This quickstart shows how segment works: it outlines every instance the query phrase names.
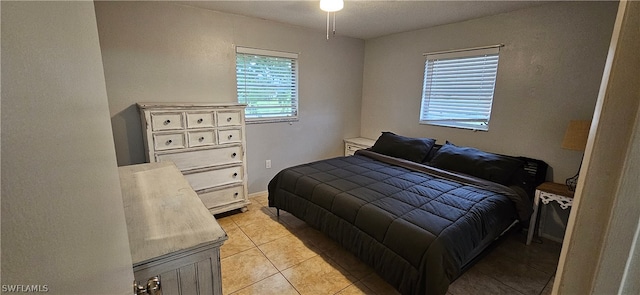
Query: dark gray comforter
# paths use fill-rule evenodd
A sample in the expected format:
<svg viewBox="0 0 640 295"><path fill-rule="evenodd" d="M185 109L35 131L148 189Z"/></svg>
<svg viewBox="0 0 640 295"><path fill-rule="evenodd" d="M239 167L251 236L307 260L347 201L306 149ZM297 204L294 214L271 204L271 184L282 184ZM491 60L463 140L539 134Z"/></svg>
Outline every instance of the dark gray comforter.
<svg viewBox="0 0 640 295"><path fill-rule="evenodd" d="M460 175L367 151L359 151L356 156L334 158L289 168L278 173L269 184L269 206L287 211L328 235L375 269L378 274L404 294L445 294L449 284L460 275L462 269L520 216L527 219L529 212L518 212L517 207L526 209L528 201L510 188L476 178Z"/></svg>

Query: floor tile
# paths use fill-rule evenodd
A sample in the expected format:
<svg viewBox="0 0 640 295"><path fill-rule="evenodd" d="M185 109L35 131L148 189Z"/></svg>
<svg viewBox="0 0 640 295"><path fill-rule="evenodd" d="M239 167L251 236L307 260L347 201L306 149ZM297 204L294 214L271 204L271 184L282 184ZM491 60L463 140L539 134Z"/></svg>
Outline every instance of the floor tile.
<svg viewBox="0 0 640 295"><path fill-rule="evenodd" d="M510 287L526 295L538 295L545 286L550 277L550 275L523 264L520 264L507 257L503 257L487 255L472 268L488 276L493 278Z"/></svg>
<svg viewBox="0 0 640 295"><path fill-rule="evenodd" d="M300 295L291 284L279 273L276 274L271 276L251 285L240 290L236 292L232 293L232 295Z"/></svg>
<svg viewBox="0 0 640 295"><path fill-rule="evenodd" d="M334 294L354 283L355 279L349 275L337 265L325 260L321 256L316 256L281 272L284 276L296 289L301 295Z"/></svg>
<svg viewBox="0 0 640 295"><path fill-rule="evenodd" d="M540 294L541 295L551 295L552 293L553 286L554 284L555 276L552 276L549 281L543 290Z"/></svg>
<svg viewBox="0 0 640 295"><path fill-rule="evenodd" d="M258 246L290 234L290 231L281 224L270 219L260 222L249 223L243 224L239 224L239 226L246 235Z"/></svg>
<svg viewBox="0 0 640 295"><path fill-rule="evenodd" d="M375 273L372 273L361 280L362 283L376 294L395 295L401 294L393 287L385 281Z"/></svg>
<svg viewBox="0 0 640 295"><path fill-rule="evenodd" d="M321 232L310 227L309 227L294 233L304 241L312 244L318 249L323 252L331 251L336 247L340 247L338 243L332 240Z"/></svg>
<svg viewBox="0 0 640 295"><path fill-rule="evenodd" d="M525 245L526 237L522 234L513 234L504 240L488 255L488 259L505 257L510 259L516 263L526 265L550 275L555 274L561 250L561 244L551 241L545 239L540 243L535 242L530 245Z"/></svg>
<svg viewBox="0 0 640 295"><path fill-rule="evenodd" d="M259 248L264 254L273 264L275 267L281 271L304 261L310 258L318 255L312 246L306 244L296 237L290 234L259 246Z"/></svg>
<svg viewBox="0 0 640 295"><path fill-rule="evenodd" d="M521 295L522 293L479 271L474 268L471 268L449 286L448 293L455 295L494 295L492 294L501 295L499 294L508 295Z"/></svg>
<svg viewBox="0 0 640 295"><path fill-rule="evenodd" d="M360 279L374 272L374 270L348 251L342 247L336 244L327 247L321 255L330 258L357 279Z"/></svg>
<svg viewBox="0 0 640 295"><path fill-rule="evenodd" d="M364 295L377 294L374 292L361 282L356 282L358 283L353 284L342 290L337 293L336 295Z"/></svg>
<svg viewBox="0 0 640 295"><path fill-rule="evenodd" d="M221 249L223 284L223 293L236 295L245 294L342 294L399 294L392 286L380 278L373 270L328 237L287 212L281 211L280 217L276 217L274 208L268 208L268 198L264 195L251 198L252 203L246 213L236 212L215 216L229 237ZM561 245L547 240L527 246L524 242L526 238L521 232L508 236L475 265L450 285L447 295L484 294L548 295L551 291Z"/></svg>
<svg viewBox="0 0 640 295"><path fill-rule="evenodd" d="M253 196L250 199L253 203L254 201L258 203L263 206L268 207L268 193L265 192L265 193Z"/></svg>
<svg viewBox="0 0 640 295"><path fill-rule="evenodd" d="M238 227L229 215L224 217L219 217L221 218L216 217L216 220L218 223L223 229L223 230L227 231L234 228L238 228Z"/></svg>
<svg viewBox="0 0 640 295"><path fill-rule="evenodd" d="M239 212L235 214L228 216L239 226L240 226L252 223L270 222L271 221L276 220L275 214L271 212L265 207L261 205L254 202L247 206L248 210L245 212Z"/></svg>
<svg viewBox="0 0 640 295"><path fill-rule="evenodd" d="M252 249L221 259L222 280L223 294L229 294L266 278L279 272L264 255L256 248L252 248Z"/></svg>
<svg viewBox="0 0 640 295"><path fill-rule="evenodd" d="M290 230L293 231L297 231L305 229L310 228L310 227L306 222L301 220L289 213L281 211L281 213L278 219L282 224Z"/></svg>
<svg viewBox="0 0 640 295"><path fill-rule="evenodd" d="M242 232L242 230L238 227L231 229L226 231L229 238L225 242L220 249L220 255L221 259L225 258L238 253L252 248L257 246Z"/></svg>

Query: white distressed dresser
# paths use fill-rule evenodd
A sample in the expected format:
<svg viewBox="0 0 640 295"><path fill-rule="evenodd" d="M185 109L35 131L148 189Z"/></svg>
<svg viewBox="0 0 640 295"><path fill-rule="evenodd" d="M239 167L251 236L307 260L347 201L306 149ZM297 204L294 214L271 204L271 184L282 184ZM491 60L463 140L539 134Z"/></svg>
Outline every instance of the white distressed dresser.
<svg viewBox="0 0 640 295"><path fill-rule="evenodd" d="M212 214L238 209L245 211L249 203L247 188L246 147L244 114L245 104L191 103L138 103L141 117L147 162L157 162L170 161L175 163Z"/></svg>
<svg viewBox="0 0 640 295"><path fill-rule="evenodd" d="M166 295L181 294L222 294L222 288L219 249L227 238L226 234L173 163L151 163L119 167L120 180L134 274L137 294L162 294Z"/></svg>

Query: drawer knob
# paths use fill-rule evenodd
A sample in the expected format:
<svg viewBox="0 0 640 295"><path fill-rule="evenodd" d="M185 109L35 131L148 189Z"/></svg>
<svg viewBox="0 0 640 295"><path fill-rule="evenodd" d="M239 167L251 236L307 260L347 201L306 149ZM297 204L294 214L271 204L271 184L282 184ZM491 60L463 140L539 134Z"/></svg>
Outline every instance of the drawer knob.
<svg viewBox="0 0 640 295"><path fill-rule="evenodd" d="M236 197L240 194L237 192L236 192L234 193L234 197Z"/></svg>
<svg viewBox="0 0 640 295"><path fill-rule="evenodd" d="M231 122L232 118L230 117L228 117L227 120L227 122Z"/></svg>
<svg viewBox="0 0 640 295"><path fill-rule="evenodd" d="M151 295L153 295L158 294L158 295L162 294L162 288L160 280L161 279L157 276L154 277L149 279L147 283L147 293Z"/></svg>
<svg viewBox="0 0 640 295"><path fill-rule="evenodd" d="M228 139L231 139L233 136L232 135L228 135Z"/></svg>
<svg viewBox="0 0 640 295"><path fill-rule="evenodd" d="M235 153L232 153L231 157L234 158L238 155L234 152Z"/></svg>
<svg viewBox="0 0 640 295"><path fill-rule="evenodd" d="M203 122L203 119L201 118L197 120L198 125L199 124Z"/></svg>
<svg viewBox="0 0 640 295"><path fill-rule="evenodd" d="M167 125L171 123L171 120L168 119L164 121L164 125Z"/></svg>
<svg viewBox="0 0 640 295"><path fill-rule="evenodd" d="M171 138L170 140L167 140L166 143L168 145L172 143L172 142Z"/></svg>
<svg viewBox="0 0 640 295"><path fill-rule="evenodd" d="M201 137L198 139L201 143L205 138L204 137Z"/></svg>
<svg viewBox="0 0 640 295"><path fill-rule="evenodd" d="M233 176L234 178L238 176L238 173L234 173Z"/></svg>

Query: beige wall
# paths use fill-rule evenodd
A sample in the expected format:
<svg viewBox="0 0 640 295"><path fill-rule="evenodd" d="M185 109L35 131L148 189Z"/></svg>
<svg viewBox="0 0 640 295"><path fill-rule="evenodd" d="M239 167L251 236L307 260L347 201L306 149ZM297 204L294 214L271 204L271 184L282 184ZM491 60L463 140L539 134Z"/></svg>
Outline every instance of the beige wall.
<svg viewBox="0 0 640 295"><path fill-rule="evenodd" d="M14 2L2 1L2 119L2 221L2 285L47 285L48 294L131 294L133 277L129 247L113 142L94 8L92 2Z"/></svg>
<svg viewBox="0 0 640 295"><path fill-rule="evenodd" d="M437 138L439 143L449 140L456 144L472 146L499 153L528 156L546 161L552 168L550 177L558 183L577 173L583 153L561 149L561 142L569 120L592 118L616 11L617 2L574 2L552 4L459 23L392 35L366 41L362 108L361 135L376 139L382 131L394 131L401 134ZM418 124L425 52L474 47L504 43L501 51L496 89L489 132L479 132Z"/></svg>
<svg viewBox="0 0 640 295"><path fill-rule="evenodd" d="M251 18L205 10L167 2L97 2L95 3L118 165L124 165L144 162L144 154L139 115L135 106L135 102L236 102L234 45L299 53L299 92L300 122L290 123L251 124L247 126L249 192L265 191L268 182L280 169L293 165L324 158L342 155L344 138L358 136L360 131L360 114L364 45L363 40L340 37L326 41L325 32L317 31ZM264 169L267 158L272 161L272 169Z"/></svg>

